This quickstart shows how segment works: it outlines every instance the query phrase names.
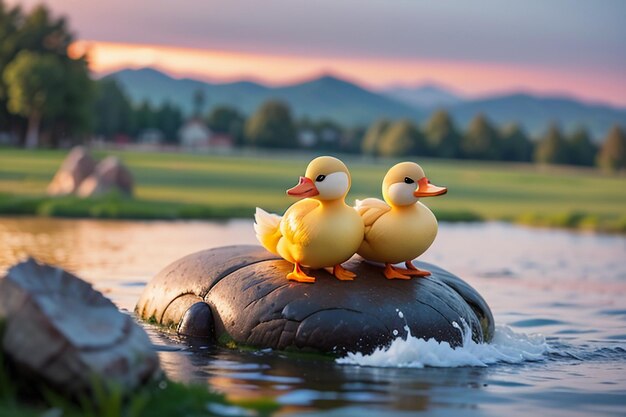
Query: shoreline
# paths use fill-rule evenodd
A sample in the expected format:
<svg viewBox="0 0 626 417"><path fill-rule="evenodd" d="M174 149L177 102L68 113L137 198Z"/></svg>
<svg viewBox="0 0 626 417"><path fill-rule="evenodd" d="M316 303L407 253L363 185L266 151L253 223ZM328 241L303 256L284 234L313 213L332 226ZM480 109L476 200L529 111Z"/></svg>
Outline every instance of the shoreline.
<svg viewBox="0 0 626 417"><path fill-rule="evenodd" d="M228 207L186 203L179 203L125 198L115 195L93 198L34 196L0 194L0 217L23 217L106 220L163 221L186 221L191 220L218 221L238 219L253 219L255 207L249 206L236 206ZM585 232L613 234L626 234L626 216L616 218L608 216L603 217L589 213L574 211L552 214L545 214L530 212L512 217L487 217L469 210L447 210L431 209L441 223L471 223L500 222L534 228L558 229Z"/></svg>
<svg viewBox="0 0 626 417"><path fill-rule="evenodd" d="M110 155L118 156L133 174L135 185L133 199L114 194L96 198L50 197L45 194L46 188L65 157L65 151L3 149L0 156L0 214L51 217L143 220L222 220L234 218L253 218L256 205L274 213L282 213L291 202L283 192L292 185L311 155L298 153L293 155L244 153L231 155L143 153L132 151L97 151L93 154L98 160ZM442 222L500 221L527 226L626 234L626 214L623 209L626 203L625 175L609 176L595 170L561 167L530 166L522 164L469 161L456 161L419 158L432 180L449 188L445 197L423 201ZM349 165L353 180L349 201L380 195L380 184L388 167L399 161L392 159L371 160L344 155Z"/></svg>

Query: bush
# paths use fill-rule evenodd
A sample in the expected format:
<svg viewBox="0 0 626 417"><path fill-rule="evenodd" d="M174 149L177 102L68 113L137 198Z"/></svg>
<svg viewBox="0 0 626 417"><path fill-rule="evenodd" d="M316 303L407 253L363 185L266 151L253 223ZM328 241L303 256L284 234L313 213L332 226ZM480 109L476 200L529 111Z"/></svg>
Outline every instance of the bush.
<svg viewBox="0 0 626 417"><path fill-rule="evenodd" d="M184 219L219 219L242 218L251 218L254 214L253 209L244 207L217 207L197 205L185 205L180 208L177 213L177 218Z"/></svg>
<svg viewBox="0 0 626 417"><path fill-rule="evenodd" d="M0 195L0 214L11 215L36 215L38 208L46 198L44 197L39 197L35 198L31 197L11 196L7 195Z"/></svg>
<svg viewBox="0 0 626 417"><path fill-rule="evenodd" d="M478 214L470 211L458 210L460 211L445 211L435 210L434 212L438 220L438 221L449 222L479 222L484 220L484 218Z"/></svg>
<svg viewBox="0 0 626 417"><path fill-rule="evenodd" d="M70 218L85 217L89 217L89 211L92 203L91 200L85 200L75 197L58 197L45 200L38 206L36 214L41 216L52 217L66 217Z"/></svg>

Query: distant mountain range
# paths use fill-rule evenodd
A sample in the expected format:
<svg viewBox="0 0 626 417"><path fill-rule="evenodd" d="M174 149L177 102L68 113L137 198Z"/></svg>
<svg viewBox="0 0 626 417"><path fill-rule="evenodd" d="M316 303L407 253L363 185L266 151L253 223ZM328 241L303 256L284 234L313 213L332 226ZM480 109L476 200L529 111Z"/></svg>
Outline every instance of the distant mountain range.
<svg viewBox="0 0 626 417"><path fill-rule="evenodd" d="M391 87L381 91L382 93L393 99L420 109L429 110L439 107L449 107L460 103L464 100L458 95L441 86L433 84L426 84L415 87L407 87L403 86Z"/></svg>
<svg viewBox="0 0 626 417"><path fill-rule="evenodd" d="M191 112L194 92L198 90L204 91L208 109L223 103L237 108L247 114L251 114L266 100L276 98L288 102L296 116L307 116L314 119L329 118L345 124L368 124L373 120L380 117L389 117L396 118L405 117L413 119L424 114L409 105L331 76L324 76L307 82L279 87L270 87L247 81L220 84L210 83L189 79L175 79L153 69L146 68L137 70L127 69L108 75L117 79L125 88L132 100L137 101L147 99L154 103L158 103L168 100L180 106L187 112Z"/></svg>
<svg viewBox="0 0 626 417"><path fill-rule="evenodd" d="M521 93L495 96L478 99L465 99L439 86L429 85L414 88L408 87L396 87L379 92L369 90L350 82L331 76L326 76L300 83L277 87L271 87L248 81L228 83L211 83L190 79L176 79L151 68L136 69L126 69L107 75L118 80L134 102L147 100L158 105L167 100L179 106L187 113L191 113L194 91L201 90L205 93L207 110L215 105L226 104L250 114L263 102L272 98L281 99L288 103L297 117L307 116L312 119L328 118L346 125L366 125L380 118L407 118L423 123L436 108L446 108L460 127L465 127L476 114L483 113L494 122L501 125L518 121L531 135L538 135L544 132L549 122L556 121L567 131L583 124L588 128L596 140L601 140L614 123L626 126L626 109L597 104L588 104L574 99L558 97L541 97Z"/></svg>

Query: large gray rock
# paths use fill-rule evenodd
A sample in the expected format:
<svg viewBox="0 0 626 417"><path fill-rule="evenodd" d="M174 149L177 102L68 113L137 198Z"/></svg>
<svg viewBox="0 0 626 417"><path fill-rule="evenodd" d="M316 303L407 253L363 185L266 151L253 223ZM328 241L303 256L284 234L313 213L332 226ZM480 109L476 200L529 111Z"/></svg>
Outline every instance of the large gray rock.
<svg viewBox="0 0 626 417"><path fill-rule="evenodd" d="M4 330L0 336L0 346L6 356L17 368L20 374L32 376L69 394L88 393L95 377L117 384L127 390L133 389L160 372L158 357L152 346L146 333L129 315L119 312L113 303L85 282L65 271L28 260L13 267L0 280L0 317Z"/></svg>
<svg viewBox="0 0 626 417"><path fill-rule="evenodd" d="M223 344L287 350L294 349L340 354L350 351L371 352L377 347L387 345L397 336L406 337L406 325L413 336L450 342L454 347L462 343L461 333L452 324L464 320L470 327L475 341L490 341L494 331L493 317L487 304L475 290L461 279L434 265L417 262L417 267L432 271L431 277L389 281L382 274L381 268L355 257L345 265L359 276L353 281L339 281L323 270L311 272L318 279L313 285L287 281L286 274L292 270L292 265L257 246L230 246L203 251L185 257L167 266L146 287L136 307L136 313L143 319L176 330L180 335L209 337Z"/></svg>
<svg viewBox="0 0 626 417"><path fill-rule="evenodd" d="M127 196L131 196L133 192L133 178L131 173L127 167L116 156L109 156L100 162L96 167L94 172L81 183L76 193L82 197L96 196L108 193L114 191L118 191Z"/></svg>
<svg viewBox="0 0 626 417"><path fill-rule="evenodd" d="M54 196L61 195L67 195L75 193L83 181L94 172L96 165L95 161L84 147L79 146L72 149L53 178L47 189L47 193Z"/></svg>

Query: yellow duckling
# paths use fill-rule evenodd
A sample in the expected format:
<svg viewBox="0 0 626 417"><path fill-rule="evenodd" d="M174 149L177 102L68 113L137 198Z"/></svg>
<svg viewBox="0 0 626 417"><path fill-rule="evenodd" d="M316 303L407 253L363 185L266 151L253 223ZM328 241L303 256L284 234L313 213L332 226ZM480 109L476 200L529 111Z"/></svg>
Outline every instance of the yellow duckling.
<svg viewBox="0 0 626 417"><path fill-rule="evenodd" d="M357 253L367 260L385 263L384 275L389 279L410 279L410 276L429 276L430 272L417 269L411 261L424 253L431 245L435 238L438 230L437 220L431 211L418 200L422 197L437 196L447 193L447 188L436 186L430 183L423 170L417 163L403 162L392 167L383 179L382 190L385 202L378 199L370 198L356 202L356 209L365 222L365 237ZM406 269L395 267L391 264L405 262Z"/></svg>
<svg viewBox="0 0 626 417"><path fill-rule="evenodd" d="M356 211L345 203L345 197L351 185L351 178L347 167L338 159L326 155L315 159L309 163L304 177L300 177L299 184L287 191L288 195L303 199L289 207L282 218L257 207L254 226L257 238L265 248L294 264L294 270L287 275L287 279L302 282L314 282L315 278L306 274L300 267L316 269L332 267L332 275L341 280L353 280L357 275L341 267L341 263L347 261L356 251L363 240L364 230L363 221Z"/></svg>

